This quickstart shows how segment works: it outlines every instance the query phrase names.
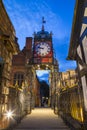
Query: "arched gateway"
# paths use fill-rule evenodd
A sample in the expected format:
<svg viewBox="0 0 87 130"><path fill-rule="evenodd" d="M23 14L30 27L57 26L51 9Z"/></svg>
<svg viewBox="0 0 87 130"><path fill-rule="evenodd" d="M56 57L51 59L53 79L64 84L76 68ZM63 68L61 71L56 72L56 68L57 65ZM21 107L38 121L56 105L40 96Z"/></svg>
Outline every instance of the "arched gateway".
<svg viewBox="0 0 87 130"><path fill-rule="evenodd" d="M56 83L58 76L58 63L56 59L54 54L53 43L52 36L52 32L49 33L48 31L45 31L44 24L47 22L44 20L44 16L42 19L42 26L41 31L35 32L34 31L33 46L32 53L32 57L28 62L27 67L27 71L28 73L30 78L33 78L29 81L32 83L30 83L33 87L34 88L36 87L36 83L31 81L35 81L36 75L36 70L50 70L49 83L50 81L50 94L49 94L50 96L49 101L51 106L53 107L56 93L56 89L55 91L57 83L57 81ZM36 93L32 93L34 99L35 99L34 94ZM33 73L30 72L32 71ZM30 75L32 74L33 76Z"/></svg>

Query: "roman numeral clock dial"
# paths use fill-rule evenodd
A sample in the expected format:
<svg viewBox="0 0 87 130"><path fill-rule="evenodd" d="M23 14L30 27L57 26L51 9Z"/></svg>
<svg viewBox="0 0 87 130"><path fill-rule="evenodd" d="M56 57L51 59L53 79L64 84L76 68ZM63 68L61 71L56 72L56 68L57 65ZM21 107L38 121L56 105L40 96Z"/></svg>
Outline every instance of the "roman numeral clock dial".
<svg viewBox="0 0 87 130"><path fill-rule="evenodd" d="M50 50L51 50L49 45L45 42L40 42L42 43L37 44L35 50L37 54L41 56L45 56L49 54Z"/></svg>

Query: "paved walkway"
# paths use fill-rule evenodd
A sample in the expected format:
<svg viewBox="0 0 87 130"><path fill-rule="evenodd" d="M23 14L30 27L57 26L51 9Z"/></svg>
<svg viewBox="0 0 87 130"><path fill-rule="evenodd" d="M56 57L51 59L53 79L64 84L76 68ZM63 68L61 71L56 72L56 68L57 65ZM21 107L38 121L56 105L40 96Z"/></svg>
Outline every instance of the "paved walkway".
<svg viewBox="0 0 87 130"><path fill-rule="evenodd" d="M59 117L57 116L59 115L55 115L52 109L48 108L37 108L33 110L31 114L26 116L16 128L12 130L71 130L67 127L69 126L66 126L62 119Z"/></svg>

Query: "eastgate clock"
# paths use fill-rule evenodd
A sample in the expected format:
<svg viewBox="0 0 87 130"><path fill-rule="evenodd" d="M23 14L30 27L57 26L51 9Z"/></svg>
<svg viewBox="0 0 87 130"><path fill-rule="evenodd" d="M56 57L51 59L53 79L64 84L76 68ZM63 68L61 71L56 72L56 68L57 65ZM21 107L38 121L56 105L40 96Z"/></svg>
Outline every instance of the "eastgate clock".
<svg viewBox="0 0 87 130"><path fill-rule="evenodd" d="M45 43L47 42L42 42L38 44L37 44L35 48L36 53L41 56L47 56L45 55L49 54L50 50L51 50L49 44Z"/></svg>

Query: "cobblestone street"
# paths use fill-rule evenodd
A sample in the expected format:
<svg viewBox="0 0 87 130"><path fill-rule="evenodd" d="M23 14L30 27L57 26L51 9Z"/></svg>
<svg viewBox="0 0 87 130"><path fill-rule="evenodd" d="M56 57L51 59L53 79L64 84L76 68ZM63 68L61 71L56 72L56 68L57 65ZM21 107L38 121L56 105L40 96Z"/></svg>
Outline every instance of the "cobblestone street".
<svg viewBox="0 0 87 130"><path fill-rule="evenodd" d="M14 127L16 128L12 130L71 130L67 127L69 126L66 126L62 119L59 117L57 116L59 115L55 115L52 109L48 108L37 108L33 110L31 114L26 116L21 122L18 126Z"/></svg>

